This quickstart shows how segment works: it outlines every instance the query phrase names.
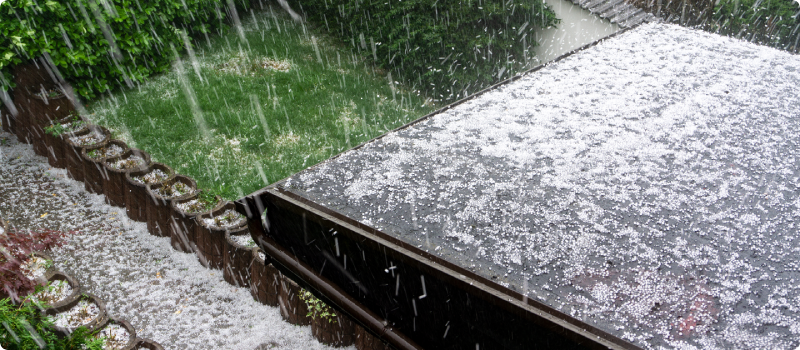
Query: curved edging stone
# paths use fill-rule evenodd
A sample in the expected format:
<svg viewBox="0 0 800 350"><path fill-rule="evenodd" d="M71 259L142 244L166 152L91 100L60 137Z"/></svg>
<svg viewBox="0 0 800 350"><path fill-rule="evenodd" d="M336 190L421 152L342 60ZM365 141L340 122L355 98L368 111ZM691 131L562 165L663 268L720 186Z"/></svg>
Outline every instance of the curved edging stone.
<svg viewBox="0 0 800 350"><path fill-rule="evenodd" d="M165 237L170 235L169 226L170 219L172 216L172 210L170 204L173 199L181 199L190 196L196 192L196 182L192 179L183 175L177 175L167 180L157 184L146 185L146 189L149 199L147 202L146 217L148 231L155 236ZM180 182L187 186L191 191L186 195L174 197L164 197L155 193L154 190L167 186L172 186L176 182Z"/></svg>
<svg viewBox="0 0 800 350"><path fill-rule="evenodd" d="M124 186L126 173L145 169L150 164L150 155L146 152L139 149L131 148L117 156L108 158L102 162L106 180L103 184L103 193L106 198L106 203L118 207L125 207L125 195ZM136 164L130 164L117 168L111 165L117 162L132 159L134 156L142 159Z"/></svg>
<svg viewBox="0 0 800 350"><path fill-rule="evenodd" d="M278 270L270 263L265 263L266 257L259 247L253 250L254 260L250 267L251 269L250 274L251 278L250 285L250 290L251 294L255 300L263 304L271 306L279 306L280 282L280 276Z"/></svg>
<svg viewBox="0 0 800 350"><path fill-rule="evenodd" d="M226 230L225 235L225 241L226 245L223 258L223 276L225 281L235 286L246 287L250 288L251 272L251 266L254 262L254 258L255 250L251 247L241 245L231 239L232 236L250 236L249 229L246 225L237 228Z"/></svg>
<svg viewBox="0 0 800 350"><path fill-rule="evenodd" d="M65 152L66 146L65 140L69 137L89 129L86 128L86 120L82 117L70 117L64 118L49 124L48 127L57 124L62 125L75 122L79 122L83 125L81 128L73 132L63 133L57 136L55 136L45 133L44 141L48 151L46 156L50 165L55 168L66 168L66 164L67 164Z"/></svg>
<svg viewBox="0 0 800 350"><path fill-rule="evenodd" d="M106 174L103 167L103 161L114 156L94 158L88 155L94 150L101 149L115 145L121 147L123 150L123 154L129 147L122 141L113 139L111 140L105 140L97 144L83 148L81 152L81 158L83 162L84 170L84 182L85 188L89 193L103 194L103 188L106 181L107 181Z"/></svg>
<svg viewBox="0 0 800 350"><path fill-rule="evenodd" d="M104 302L100 299L93 295L88 293L84 293L80 297L58 307L50 308L43 311L43 313L49 316L54 316L60 313L67 311L76 305L82 300L86 300L96 304L100 312L94 319L86 324L82 325L91 331L97 330L103 327L108 321L108 317ZM53 325L54 333L61 337L67 337L74 328L58 327L60 326Z"/></svg>
<svg viewBox="0 0 800 350"><path fill-rule="evenodd" d="M394 349L387 344L382 342L380 338L376 337L364 328L357 324L354 324L354 330L355 328L354 337L354 345L357 350L389 350Z"/></svg>
<svg viewBox="0 0 800 350"><path fill-rule="evenodd" d="M105 127L94 125L87 125L86 130L64 137L64 141L65 145L64 150L64 157L66 161L65 166L70 177L78 181L84 181L83 164L81 157L81 152L86 146L90 146L97 143L82 145L76 144L73 139L77 137L84 136L90 133L96 134L101 139L97 142L101 142L110 138L110 132Z"/></svg>
<svg viewBox="0 0 800 350"><path fill-rule="evenodd" d="M171 246L176 250L189 253L196 252L200 249L197 234L197 221L194 220L197 216L209 213L217 207L210 210L196 213L192 212L187 212L179 208L178 205L197 199L201 191L197 191L192 194L179 199L175 199L170 202L171 214L169 228L169 234ZM220 201L220 197L216 197L218 205ZM198 253L198 258L202 255ZM204 262L204 266L208 267ZM201 263L204 261L201 258Z"/></svg>
<svg viewBox="0 0 800 350"><path fill-rule="evenodd" d="M194 241L196 245L195 253L203 266L210 268L219 269L223 269L224 250L226 249L225 236L226 229L208 225L203 220L207 218L212 218L228 209L235 209L235 205L231 202L221 201L221 198L217 197L218 204L210 211L199 213L191 217L184 218L184 220L190 220L194 221L193 227L194 229ZM178 201L173 201L173 206L178 214L179 212L177 208Z"/></svg>
<svg viewBox="0 0 800 350"><path fill-rule="evenodd" d="M73 104L62 91L60 95L52 97L44 97L40 96L36 93L31 94L32 99L28 100L28 113L31 118L28 132L31 137L31 141L35 153L42 156L46 155L48 151L45 142L45 136L44 127L48 125L53 121L66 117L74 110Z"/></svg>
<svg viewBox="0 0 800 350"><path fill-rule="evenodd" d="M163 350L164 348L158 343L154 341L149 339L137 338L137 340L133 349L137 350L141 349L154 350Z"/></svg>
<svg viewBox="0 0 800 350"><path fill-rule="evenodd" d="M319 316L313 318L311 323L312 335L320 342L324 344L338 347L347 346L354 344L355 338L354 322L348 317L340 313L336 313L337 316L333 317L329 320Z"/></svg>
<svg viewBox="0 0 800 350"><path fill-rule="evenodd" d="M81 296L81 289L82 287L79 281L70 276L63 272L59 271L55 271L48 280L49 283L52 283L56 281L65 281L69 284L72 289L72 293L61 300L52 304L46 305L44 309L57 308L67 304L71 303L77 299Z"/></svg>
<svg viewBox="0 0 800 350"><path fill-rule="evenodd" d="M281 273L280 285L279 306L281 315L283 319L292 324L304 326L311 324L311 319L308 315L308 309L304 301L300 299L301 287L295 282Z"/></svg>
<svg viewBox="0 0 800 350"><path fill-rule="evenodd" d="M35 282L41 283L45 283L54 275L56 271L52 263L46 270L41 278L40 278ZM35 251L30 254L34 257L38 257L48 261L53 262L53 257L48 254L44 252L39 251Z"/></svg>
<svg viewBox="0 0 800 350"><path fill-rule="evenodd" d="M143 183L133 180L134 177L145 175L157 169L162 171L168 175L166 179L152 183L153 185L162 183L172 178L175 174L172 168L163 163L151 162L147 168L138 170L133 170L125 174L125 182L123 188L125 195L125 206L128 217L132 220L142 222L147 221L147 209L152 201L147 191L147 183Z"/></svg>
<svg viewBox="0 0 800 350"><path fill-rule="evenodd" d="M113 348L115 350L130 350L134 349L137 343L138 338L136 337L136 333L134 328L127 320L120 319L113 317L109 317L108 321L104 327L107 327L115 324L125 328L129 335L128 341L125 345L121 347ZM102 328L99 329L102 330Z"/></svg>

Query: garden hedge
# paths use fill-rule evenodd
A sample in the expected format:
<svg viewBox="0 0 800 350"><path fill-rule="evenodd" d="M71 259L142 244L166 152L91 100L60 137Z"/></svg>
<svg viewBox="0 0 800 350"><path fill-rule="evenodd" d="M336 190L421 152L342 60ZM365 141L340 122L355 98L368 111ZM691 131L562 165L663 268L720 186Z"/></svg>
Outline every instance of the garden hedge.
<svg viewBox="0 0 800 350"><path fill-rule="evenodd" d="M533 54L529 49L536 45L534 33L537 29L556 25L559 21L552 10L542 0L323 0L304 0L289 2L296 8L300 8L308 19L322 26L351 46L354 52L370 59L383 68L398 73L399 77L438 100L449 101L465 96L513 74L526 66L526 58Z"/></svg>
<svg viewBox="0 0 800 350"><path fill-rule="evenodd" d="M173 59L172 48L181 49L190 44L189 36L201 37L220 28L226 16L227 6L231 1L219 0L8 0L0 4L0 94L13 88L12 70L14 66L38 57L42 57L58 68L58 74L71 83L79 95L90 98L121 85L132 86L152 74L166 70ZM237 0L237 6L248 7L250 2Z"/></svg>
<svg viewBox="0 0 800 350"><path fill-rule="evenodd" d="M732 36L796 53L800 51L800 3L793 0L721 0L716 4L711 23L706 25L708 30L725 35Z"/></svg>

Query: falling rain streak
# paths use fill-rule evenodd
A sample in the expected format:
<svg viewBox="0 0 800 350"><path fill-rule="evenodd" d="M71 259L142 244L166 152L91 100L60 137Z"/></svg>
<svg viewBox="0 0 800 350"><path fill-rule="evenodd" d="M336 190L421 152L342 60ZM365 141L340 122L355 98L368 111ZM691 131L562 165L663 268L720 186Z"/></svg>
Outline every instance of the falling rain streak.
<svg viewBox="0 0 800 350"><path fill-rule="evenodd" d="M193 118L193 120L202 138L206 140L211 140L211 134L205 120L197 98L187 76L181 59L172 45L170 47L173 54L176 58L174 65L177 73L177 77L186 99L189 104Z"/></svg>

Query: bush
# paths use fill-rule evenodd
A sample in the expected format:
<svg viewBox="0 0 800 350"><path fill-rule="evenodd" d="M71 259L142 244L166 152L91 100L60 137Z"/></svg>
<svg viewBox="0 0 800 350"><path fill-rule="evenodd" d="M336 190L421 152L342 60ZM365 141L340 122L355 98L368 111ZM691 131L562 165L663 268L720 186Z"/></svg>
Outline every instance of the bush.
<svg viewBox="0 0 800 350"><path fill-rule="evenodd" d="M226 3L220 0L8 0L0 5L0 87L4 92L12 88L11 67L42 55L56 67L62 76L71 83L79 95L91 99L99 93L124 84L130 87L153 73L161 72L168 68L173 58L173 46L177 51L189 44L188 35L206 35L220 26L225 15ZM242 2L241 6L246 6L248 2Z"/></svg>
<svg viewBox="0 0 800 350"><path fill-rule="evenodd" d="M758 43L775 47L794 52L800 52L800 4L792 0L721 0L717 5L713 17L713 22L710 26L709 30Z"/></svg>
<svg viewBox="0 0 800 350"><path fill-rule="evenodd" d="M528 51L536 45L533 34L536 29L554 25L559 22L554 13L546 4L538 0L406 0L400 1L374 0L303 0L300 7L309 19L339 36L353 47L354 53L370 58L379 66L398 73L401 78L439 100L453 100L479 90L526 67Z"/></svg>
<svg viewBox="0 0 800 350"><path fill-rule="evenodd" d="M93 334L84 327L80 327L71 333L69 339L59 339L52 331L52 322L41 314L35 304L27 303L20 305L13 305L9 299L0 299L0 344L3 349L14 350L39 350L43 349L54 350L102 350L103 339L90 339Z"/></svg>

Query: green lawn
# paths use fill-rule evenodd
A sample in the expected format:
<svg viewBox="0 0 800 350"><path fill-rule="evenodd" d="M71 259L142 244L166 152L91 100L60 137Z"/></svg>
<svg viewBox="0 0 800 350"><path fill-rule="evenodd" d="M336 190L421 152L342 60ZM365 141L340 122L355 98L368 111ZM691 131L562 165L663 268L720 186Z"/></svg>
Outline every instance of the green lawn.
<svg viewBox="0 0 800 350"><path fill-rule="evenodd" d="M336 41L308 23L296 23L276 9L242 14L244 41L236 28L210 38L210 46L204 37L196 43L194 60L187 54L167 73L150 79L135 88L114 92L88 104L89 119L112 130L116 137L151 154L153 161L166 163L178 172L196 178L199 187L218 190L227 199L234 199L263 187L431 112L435 106L397 82L392 86L386 73L376 69L353 54L349 45Z"/></svg>

